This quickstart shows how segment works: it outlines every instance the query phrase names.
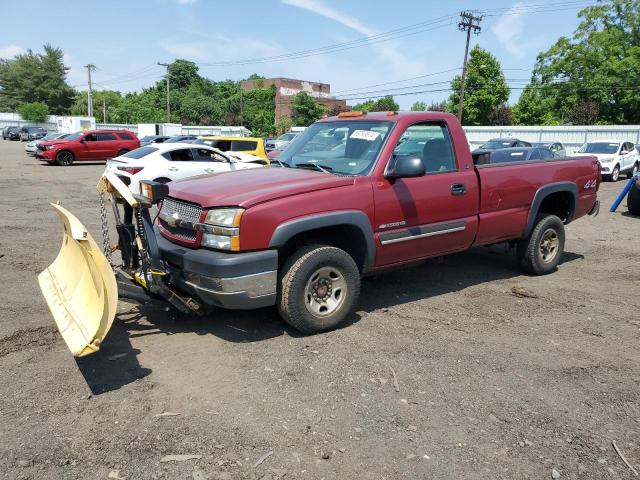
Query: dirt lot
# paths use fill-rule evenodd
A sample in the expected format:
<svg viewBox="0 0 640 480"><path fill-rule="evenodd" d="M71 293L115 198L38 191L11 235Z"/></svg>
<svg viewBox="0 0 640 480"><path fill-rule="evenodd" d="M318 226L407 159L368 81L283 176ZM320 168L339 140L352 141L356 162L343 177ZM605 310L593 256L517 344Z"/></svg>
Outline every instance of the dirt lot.
<svg viewBox="0 0 640 480"><path fill-rule="evenodd" d="M550 478L554 469L564 478L632 478L632 473L612 448L612 440L635 468L640 471L640 295L640 220L622 213L610 214L606 211L623 184L606 183L600 188L604 209L598 218L581 219L568 227L567 251L558 272L546 277L526 277L517 270L513 253L499 247L483 248L364 281L360 306L352 324L326 334L303 338L283 325L273 309L250 312L220 312L208 319L183 319L159 306L138 307L121 301L118 320L99 354L75 361L60 338L37 285L36 275L53 260L59 247L62 228L47 202L56 200L73 210L99 239L98 202L94 187L103 166L50 167L26 157L19 142L0 142L0 267L3 285L0 293L0 475L6 478L203 479L268 478L333 479L461 478L533 479ZM510 293L517 284L539 298L517 298ZM163 462L165 455L197 455L191 460Z"/></svg>

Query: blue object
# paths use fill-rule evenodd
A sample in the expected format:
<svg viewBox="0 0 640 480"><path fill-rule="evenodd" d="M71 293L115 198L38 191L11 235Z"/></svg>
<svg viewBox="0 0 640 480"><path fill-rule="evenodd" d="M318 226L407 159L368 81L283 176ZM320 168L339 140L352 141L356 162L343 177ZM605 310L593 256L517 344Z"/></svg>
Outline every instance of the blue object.
<svg viewBox="0 0 640 480"><path fill-rule="evenodd" d="M633 178L629 179L627 183L610 208L610 212L614 213L620 204L624 199L630 190L632 186L638 177L638 173Z"/></svg>

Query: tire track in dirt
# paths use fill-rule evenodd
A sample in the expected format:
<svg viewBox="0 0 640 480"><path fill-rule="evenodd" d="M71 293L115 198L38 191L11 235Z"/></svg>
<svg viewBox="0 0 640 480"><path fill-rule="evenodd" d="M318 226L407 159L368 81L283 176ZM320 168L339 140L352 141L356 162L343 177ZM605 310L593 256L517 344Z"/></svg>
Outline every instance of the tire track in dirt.
<svg viewBox="0 0 640 480"><path fill-rule="evenodd" d="M35 347L45 347L57 342L59 338L55 327L49 326L44 326L28 329L21 329L10 335L0 338L0 358L11 353Z"/></svg>

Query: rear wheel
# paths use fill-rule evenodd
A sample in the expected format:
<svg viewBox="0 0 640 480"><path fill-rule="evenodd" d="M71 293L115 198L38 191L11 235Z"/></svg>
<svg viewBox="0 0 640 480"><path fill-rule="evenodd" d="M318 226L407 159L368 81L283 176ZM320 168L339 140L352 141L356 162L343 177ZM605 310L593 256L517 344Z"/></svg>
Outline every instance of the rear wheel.
<svg viewBox="0 0 640 480"><path fill-rule="evenodd" d="M118 150L117 156L120 156L125 154L129 152L129 150L127 149L123 149L119 151Z"/></svg>
<svg viewBox="0 0 640 480"><path fill-rule="evenodd" d="M351 256L343 250L334 247L317 245L303 248L294 253L283 266L278 292L278 307L281 317L291 326L302 333L311 334L333 329L345 320L352 311L359 295L360 287L360 275L357 265Z"/></svg>
<svg viewBox="0 0 640 480"><path fill-rule="evenodd" d="M565 237L564 225L560 219L556 215L543 214L538 217L535 225L531 233L527 238L520 240L517 247L517 255L519 263L522 269L529 273L536 275L545 275L555 271L558 264L564 251Z"/></svg>
<svg viewBox="0 0 640 480"><path fill-rule="evenodd" d="M57 153L55 161L58 166L69 166L73 163L74 159L74 157L73 153L69 151L64 150Z"/></svg>
<svg viewBox="0 0 640 480"><path fill-rule="evenodd" d="M636 181L632 186L628 194L627 199L627 204L629 213L636 216L640 216L640 187Z"/></svg>
<svg viewBox="0 0 640 480"><path fill-rule="evenodd" d="M638 163L635 163L632 169L627 172L627 178L632 178L637 172L638 174L639 167Z"/></svg>

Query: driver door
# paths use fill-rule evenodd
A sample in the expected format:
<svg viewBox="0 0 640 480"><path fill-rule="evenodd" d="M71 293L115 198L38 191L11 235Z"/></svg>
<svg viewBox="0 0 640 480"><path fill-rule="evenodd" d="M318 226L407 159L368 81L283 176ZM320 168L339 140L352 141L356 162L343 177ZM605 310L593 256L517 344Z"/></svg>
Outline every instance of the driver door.
<svg viewBox="0 0 640 480"><path fill-rule="evenodd" d="M394 155L409 155L421 158L427 174L420 177L390 180L383 178L373 184L376 208L374 229L377 243L376 265L380 266L411 261L466 249L470 247L476 235L479 203L478 183L475 171L469 164L471 160L457 162L450 135L445 123L426 122L412 125L406 129L394 151Z"/></svg>

